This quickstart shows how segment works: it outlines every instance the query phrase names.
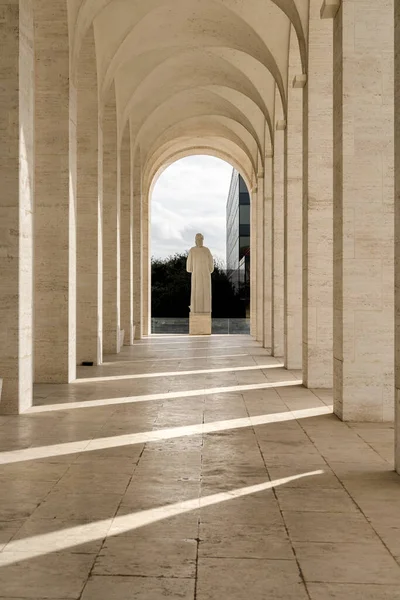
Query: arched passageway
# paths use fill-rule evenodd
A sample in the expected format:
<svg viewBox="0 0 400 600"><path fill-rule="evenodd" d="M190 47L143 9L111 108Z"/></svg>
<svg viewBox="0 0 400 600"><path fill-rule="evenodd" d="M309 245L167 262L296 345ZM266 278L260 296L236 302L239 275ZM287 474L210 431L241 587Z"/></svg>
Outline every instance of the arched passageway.
<svg viewBox="0 0 400 600"><path fill-rule="evenodd" d="M96 527L119 526L113 519L141 509L150 520L157 503L148 488L146 505L138 507L129 496L120 506L122 492L101 488L107 510L85 488L88 471L84 454L52 497L50 482L63 477L63 452L79 453L89 439L125 435L145 433L160 425L179 427L186 414L178 393L188 391L178 375L165 393L177 393L175 409L150 408L157 390L142 380L161 363L159 340L148 337L150 196L155 175L176 159L200 152L226 159L242 173L252 195L253 280L251 331L254 364L283 359L271 391L254 389L246 407L232 392L232 404L210 413L205 392L214 381L228 389L233 370L201 374L201 397L187 425L248 417L252 428L230 442L221 431L203 445L221 443L225 486L219 489L220 465L208 455L204 497L259 485L260 461L272 455L271 480L292 477L298 463L327 470L329 477L284 483L273 495L272 515L279 501L283 513L300 512L305 530L295 523L292 540L296 558L286 556L287 540L276 551L273 573L283 573L298 560L303 579L293 578L294 592L285 592L284 598L363 597L397 597L399 551L392 534L398 530L398 479L391 471L399 468L399 275L398 246L400 111L399 104L400 8L395 0L84 0L19 0L0 4L0 436L5 468L1 473L0 522L6 522L5 544L19 532L11 521L21 523L21 537L39 561L31 571L53 564L56 574L93 566L88 553L54 552L54 536L48 556L41 553L55 504L58 532L63 518L96 520ZM282 373L302 374L296 410L316 396L336 415L311 417L305 430L286 426L283 442L272 438L283 431L254 419L268 407L269 415L290 407L291 385L279 385ZM59 590L34 587L24 563L16 567L0 536L0 597L63 597ZM119 379L109 399L103 395L104 382L76 383L83 362L111 376L124 377L124 360L138 361L129 395ZM211 574L219 550L211 543L201 550L202 534L207 535L207 519L192 541L210 583L195 590L199 600L219 589ZM190 557L175 578L190 580L189 591L170 581L169 595L194 596ZM197 483L199 454L196 428L186 447ZM348 533L370 542L367 561L357 562L357 545ZM328 508L325 522L296 509L309 505ZM137 455L130 447L127 456L115 449L103 472L116 472L115 457L131 459ZM252 368L240 377L250 387L267 376ZM154 457L168 447L165 442L144 455L150 479ZM260 575L256 563L242 578L247 590ZM77 401L83 411L98 402L94 420L71 407ZM20 472L28 483L16 497L13 485ZM144 394L148 401L129 408L118 406ZM80 597L84 584L80 581L68 592L65 597ZM181 341L191 355L200 355L190 339ZM101 535L96 531L88 547L96 553ZM268 548L258 545L262 561L271 559ZM44 417L35 421L43 403L51 407ZM238 448L254 448L242 462ZM234 558L223 557L230 572L235 571ZM71 506L91 506L90 512L69 510ZM104 550L111 565L113 541ZM35 467L7 467L26 460ZM161 574L147 565L146 578ZM6 588L2 583L2 573L12 573ZM344 500L343 483L355 502ZM329 540L319 534L320 528L333 533ZM41 471L42 462L58 466ZM173 454L170 475L176 481ZM311 501L302 486L313 489ZM180 537L175 548L187 548ZM43 449L53 447L50 459Z"/></svg>
<svg viewBox="0 0 400 600"><path fill-rule="evenodd" d="M224 156L220 151L217 158L209 148L207 154L197 154L192 150L182 151L175 161L175 156L157 173L151 186L151 219L150 249L151 263L151 298L148 311L151 316L149 330L153 333L190 333L189 312L191 280L186 271L186 261L188 253L195 243L196 233L203 232L205 245L210 249L215 264L212 276L212 320L211 333L250 333L250 323L249 315L250 307L250 195L244 179L233 166L219 157ZM243 193L239 194L239 178L243 189Z"/></svg>

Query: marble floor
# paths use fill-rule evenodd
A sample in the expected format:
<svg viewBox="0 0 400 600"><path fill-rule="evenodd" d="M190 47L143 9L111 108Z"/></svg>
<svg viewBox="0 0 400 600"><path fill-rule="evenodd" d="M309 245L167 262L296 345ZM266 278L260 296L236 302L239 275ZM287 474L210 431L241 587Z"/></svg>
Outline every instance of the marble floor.
<svg viewBox="0 0 400 600"><path fill-rule="evenodd" d="M332 414L330 392L301 388L300 372L289 372L248 336L213 336L209 338L161 336L137 342L97 368L81 368L76 382L69 385L37 385L34 408L20 417L0 417L0 599L160 600L164 598L188 600L400 600L400 479L393 471L393 427L381 424L343 424Z"/></svg>

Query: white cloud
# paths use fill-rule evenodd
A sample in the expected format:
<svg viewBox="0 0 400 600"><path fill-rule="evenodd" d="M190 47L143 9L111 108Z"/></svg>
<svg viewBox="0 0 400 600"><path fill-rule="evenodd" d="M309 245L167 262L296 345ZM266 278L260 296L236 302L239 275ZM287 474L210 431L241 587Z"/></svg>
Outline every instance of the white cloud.
<svg viewBox="0 0 400 600"><path fill-rule="evenodd" d="M216 158L207 156L195 156L182 159L174 163L162 173L154 188L152 200L151 225L152 246L151 250L153 256L163 258L175 253L188 250L194 245L194 237L197 232L201 232L205 237L205 242L215 257L221 259L225 264L226 250L226 205L232 171L232 167L226 163Z"/></svg>

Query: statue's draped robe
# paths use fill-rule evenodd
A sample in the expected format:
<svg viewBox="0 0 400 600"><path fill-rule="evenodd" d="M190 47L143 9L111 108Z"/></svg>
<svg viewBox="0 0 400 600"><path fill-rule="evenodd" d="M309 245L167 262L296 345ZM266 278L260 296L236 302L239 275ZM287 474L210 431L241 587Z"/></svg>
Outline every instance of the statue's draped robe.
<svg viewBox="0 0 400 600"><path fill-rule="evenodd" d="M192 274L191 281L191 300L190 309L192 313L211 313L211 274L214 269L214 262L210 250L206 247L196 247L190 249L187 261L187 271Z"/></svg>

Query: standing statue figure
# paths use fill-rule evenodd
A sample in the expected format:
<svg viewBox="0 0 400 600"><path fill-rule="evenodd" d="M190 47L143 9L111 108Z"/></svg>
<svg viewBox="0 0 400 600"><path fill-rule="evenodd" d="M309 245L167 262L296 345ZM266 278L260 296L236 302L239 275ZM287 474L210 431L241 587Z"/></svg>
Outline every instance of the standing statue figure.
<svg viewBox="0 0 400 600"><path fill-rule="evenodd" d="M190 316L190 334L207 335L211 334L211 274L214 270L214 263L212 255L209 249L203 246L204 237L200 233L195 236L196 246L191 248L187 261L187 272L191 273L191 293Z"/></svg>

